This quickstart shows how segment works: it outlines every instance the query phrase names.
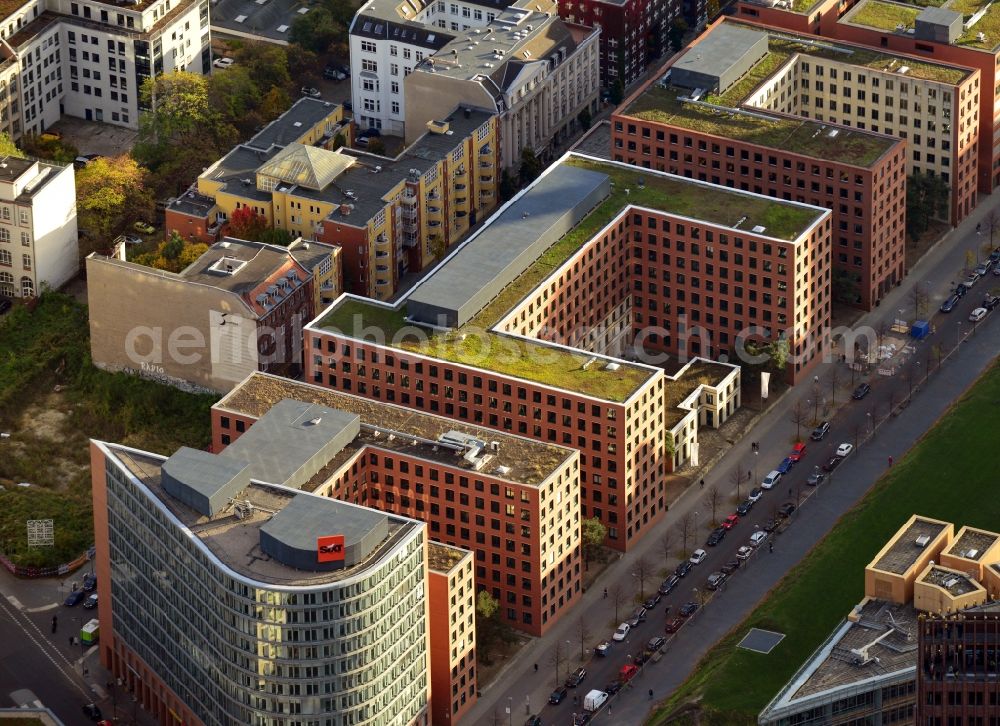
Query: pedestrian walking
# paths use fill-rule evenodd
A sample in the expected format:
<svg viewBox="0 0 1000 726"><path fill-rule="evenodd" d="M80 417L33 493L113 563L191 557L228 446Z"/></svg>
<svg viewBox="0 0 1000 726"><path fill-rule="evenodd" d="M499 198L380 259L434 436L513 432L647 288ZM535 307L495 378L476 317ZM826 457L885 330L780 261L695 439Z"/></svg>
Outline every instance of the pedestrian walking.
<svg viewBox="0 0 1000 726"><path fill-rule="evenodd" d="M606 587L603 590L603 596L605 600L608 596L608 591Z"/></svg>
<svg viewBox="0 0 1000 726"><path fill-rule="evenodd" d="M651 689L649 689L648 693L649 697L649 701L653 699L653 690Z"/></svg>
<svg viewBox="0 0 1000 726"><path fill-rule="evenodd" d="M702 479L700 481L700 487L703 489L705 485L705 481L706 480Z"/></svg>
<svg viewBox="0 0 1000 726"><path fill-rule="evenodd" d="M75 644L74 641L75 640L73 636L69 636L69 643L72 648Z"/></svg>
<svg viewBox="0 0 1000 726"><path fill-rule="evenodd" d="M892 456L889 456L888 459L888 466L890 467L894 466L893 465L894 460Z"/></svg>
<svg viewBox="0 0 1000 726"><path fill-rule="evenodd" d="M85 677L89 675L89 670L88 666L84 665L83 668L83 676Z"/></svg>
<svg viewBox="0 0 1000 726"><path fill-rule="evenodd" d="M53 634L57 632L58 623L58 619L56 615L53 615L51 621L51 631Z"/></svg>
<svg viewBox="0 0 1000 726"><path fill-rule="evenodd" d="M538 670L538 665L536 662L534 665L534 670L537 674Z"/></svg>
<svg viewBox="0 0 1000 726"><path fill-rule="evenodd" d="M770 541L769 544L769 552L772 553L773 553L774 548L773 545L773 541Z"/></svg>

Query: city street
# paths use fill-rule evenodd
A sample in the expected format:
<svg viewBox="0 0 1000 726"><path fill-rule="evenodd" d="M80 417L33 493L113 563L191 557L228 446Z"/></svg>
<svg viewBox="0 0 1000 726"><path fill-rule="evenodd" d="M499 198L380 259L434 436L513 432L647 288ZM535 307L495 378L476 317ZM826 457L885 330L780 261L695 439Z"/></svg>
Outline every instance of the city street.
<svg viewBox="0 0 1000 726"><path fill-rule="evenodd" d="M930 296L927 307L936 330L925 340L915 344L913 396L903 415L889 416L889 400L896 406L906 398L910 384L899 372L894 378L870 374L871 392L861 401L849 400L852 376L844 364L828 362L815 371L826 382L830 366L840 366L841 387L837 395L838 411L829 434L821 443L809 442L803 460L741 520L717 547L705 547L712 512L708 494L715 485L725 493L716 515L720 520L734 510L732 472L755 467L750 441L760 442L755 484L790 452L797 430L788 413L798 399L811 415L812 383L806 383L787 393L706 476L705 490L694 484L672 507L662 524L597 580L576 608L547 635L526 647L484 693L468 717L469 723L523 723L529 712L539 714L545 724L572 724L573 714L582 710L573 701L574 691L581 701L589 689L603 689L651 637L664 634L669 640L661 660L645 665L629 687L612 699L594 721L619 724L640 724L654 705L678 687L713 643L744 619L773 586L796 564L875 483L888 466L888 457L900 458L997 356L1000 333L996 311L975 326L968 320L969 312L980 305L985 292L1000 285L1000 278L989 276L971 289L950 314L937 313L938 307L961 278L967 250L974 250L984 242L974 228L998 200L985 197L974 214L922 259L901 286L892 291L879 308L863 316L854 326L891 324L902 309L907 318L913 318L912 288L918 284ZM602 593L620 586L629 596L621 614L632 613L632 596L640 594L635 565L641 557L654 564L655 573L665 567L660 536L669 529L674 533L674 553L680 550L679 522L689 513L699 524L687 548L704 547L708 555L623 643L613 643L608 658L587 657L587 678L558 706L545 705L551 689L579 664L579 618L586 620L593 645L612 636L614 609ZM803 500L784 531L773 538L774 552L765 544L675 636L667 636L663 627L683 603L705 597L705 578L734 556L736 549L785 501L795 502L800 492ZM854 443L857 435L859 446L816 490L803 484L815 466L824 463L841 442ZM558 680L551 661L556 641L561 643L564 656ZM937 358L928 354L937 344L946 358L937 371ZM655 576L646 584L646 596L661 583ZM801 430L804 438L812 428L807 423ZM952 354L961 334L963 341L958 351ZM930 356L932 373L925 381ZM535 662L544 678L534 675Z"/></svg>

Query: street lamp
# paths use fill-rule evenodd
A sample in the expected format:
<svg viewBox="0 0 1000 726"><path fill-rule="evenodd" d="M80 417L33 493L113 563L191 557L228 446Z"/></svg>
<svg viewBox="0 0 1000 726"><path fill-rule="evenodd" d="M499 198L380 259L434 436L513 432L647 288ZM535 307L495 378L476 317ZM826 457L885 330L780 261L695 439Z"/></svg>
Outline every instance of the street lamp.
<svg viewBox="0 0 1000 726"><path fill-rule="evenodd" d="M874 421L871 412L867 412L866 415L868 420L870 433L874 433Z"/></svg>
<svg viewBox="0 0 1000 726"><path fill-rule="evenodd" d="M507 716L508 714L508 726L511 726L512 722L512 697L508 697Z"/></svg>
<svg viewBox="0 0 1000 726"><path fill-rule="evenodd" d="M962 325L961 321L958 321L957 326L958 333L958 337L956 347L956 349L959 348L962 340L961 331L961 325Z"/></svg>

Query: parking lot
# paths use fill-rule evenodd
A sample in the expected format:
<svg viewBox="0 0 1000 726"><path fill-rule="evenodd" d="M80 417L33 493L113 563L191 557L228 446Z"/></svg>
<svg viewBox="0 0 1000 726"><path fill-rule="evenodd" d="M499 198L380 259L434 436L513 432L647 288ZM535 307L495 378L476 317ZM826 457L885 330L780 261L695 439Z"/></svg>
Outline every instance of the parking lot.
<svg viewBox="0 0 1000 726"><path fill-rule="evenodd" d="M80 154L98 154L104 156L116 156L131 150L137 140L137 131L104 123L91 122L65 115L48 130L62 135L63 140L76 146Z"/></svg>

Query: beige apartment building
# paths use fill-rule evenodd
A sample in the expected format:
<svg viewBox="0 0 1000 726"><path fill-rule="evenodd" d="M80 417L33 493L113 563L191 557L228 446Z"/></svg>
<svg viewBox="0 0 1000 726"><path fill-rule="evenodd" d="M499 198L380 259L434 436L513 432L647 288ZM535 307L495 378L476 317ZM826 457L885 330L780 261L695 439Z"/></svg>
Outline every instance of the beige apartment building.
<svg viewBox="0 0 1000 726"><path fill-rule="evenodd" d="M976 205L977 150L980 74L976 69L921 60L825 40L810 40L808 45L789 49L786 62L743 101L744 105L898 137L907 141L906 176L918 173L940 176L951 188L950 222L957 225Z"/></svg>
<svg viewBox="0 0 1000 726"><path fill-rule="evenodd" d="M35 297L44 287L59 288L79 271L76 213L75 179L72 167L8 156L0 159L0 297Z"/></svg>

